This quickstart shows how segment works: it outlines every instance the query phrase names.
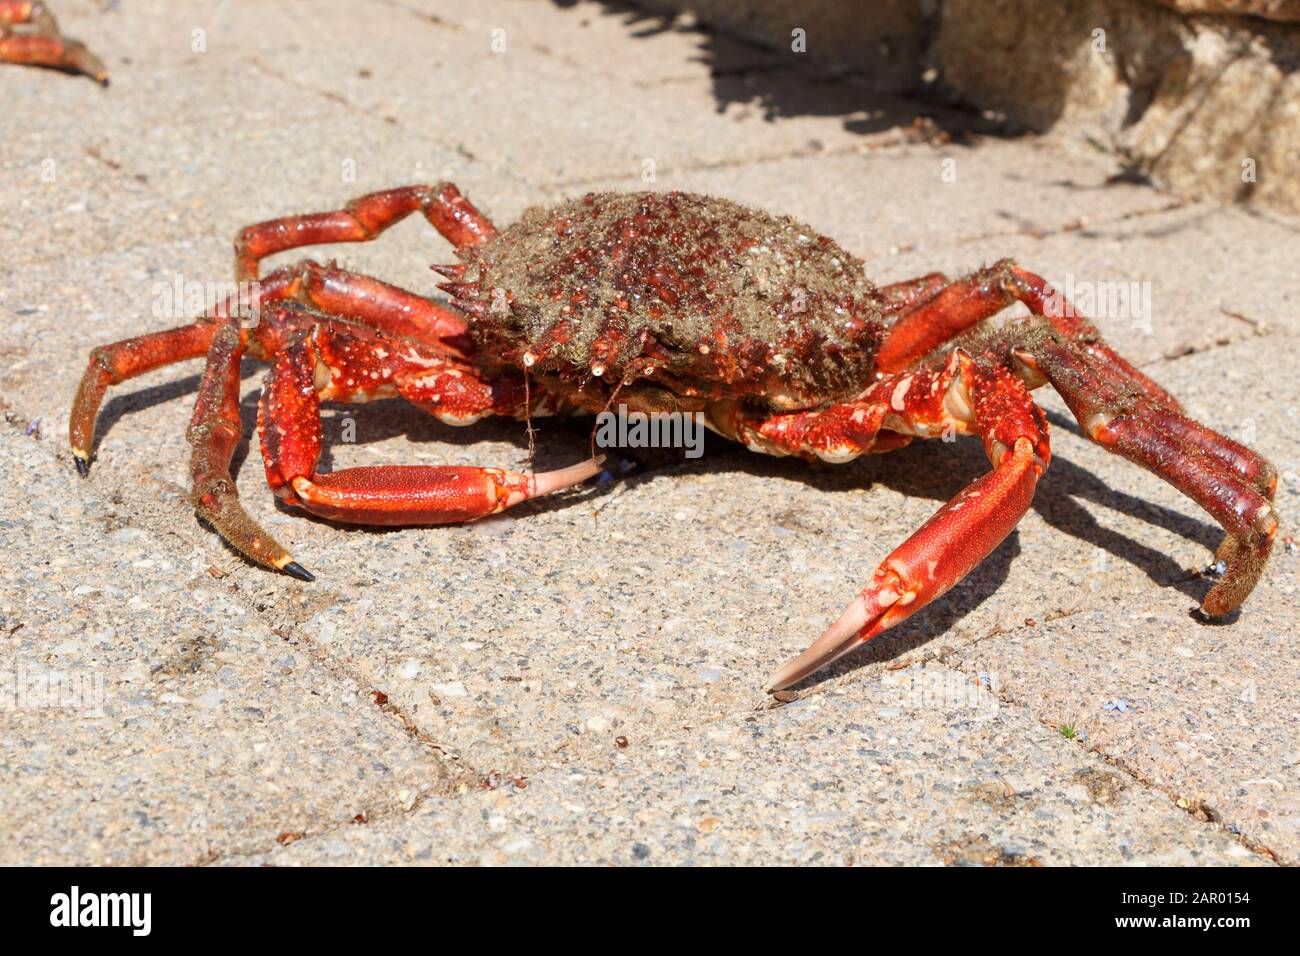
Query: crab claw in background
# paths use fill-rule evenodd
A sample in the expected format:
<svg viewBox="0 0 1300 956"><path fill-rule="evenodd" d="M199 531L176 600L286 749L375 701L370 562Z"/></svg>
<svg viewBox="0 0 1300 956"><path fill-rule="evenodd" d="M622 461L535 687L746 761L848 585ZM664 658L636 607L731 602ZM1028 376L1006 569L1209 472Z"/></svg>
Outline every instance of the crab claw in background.
<svg viewBox="0 0 1300 956"><path fill-rule="evenodd" d="M85 75L104 87L108 86L108 74L105 65L79 41L62 35L55 19L43 3L30 0L0 0L0 62L44 66Z"/></svg>
<svg viewBox="0 0 1300 956"><path fill-rule="evenodd" d="M880 564L871 581L835 623L807 650L782 666L769 681L768 691L773 692L786 689L929 604L961 580L1005 539L1029 507L1042 466L1035 456L1031 440L1022 437L994 470L968 485Z"/></svg>

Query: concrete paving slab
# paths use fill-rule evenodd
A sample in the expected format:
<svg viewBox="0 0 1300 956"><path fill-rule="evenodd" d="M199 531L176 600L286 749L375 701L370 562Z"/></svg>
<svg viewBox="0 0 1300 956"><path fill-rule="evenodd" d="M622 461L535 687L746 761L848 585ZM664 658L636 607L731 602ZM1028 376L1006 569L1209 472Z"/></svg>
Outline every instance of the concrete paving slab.
<svg viewBox="0 0 1300 956"><path fill-rule="evenodd" d="M936 666L896 675L895 682L867 681L774 710L752 710L724 697L723 712L680 727L648 728L637 713L601 726L593 716L580 734L599 740L586 760L566 748L524 778L497 773L456 801L427 801L407 818L323 834L256 857L258 862L288 865L395 863L522 864L853 864L1033 866L1059 864L1258 864L1264 860L1078 749L1066 751L1021 708L1005 706L962 674Z"/></svg>
<svg viewBox="0 0 1300 956"><path fill-rule="evenodd" d="M0 422L0 480L22 496L0 521L0 632L0 737L5 743L0 759L0 860L5 864L194 864L276 845L302 834L347 826L356 815L378 819L448 790L454 777L436 754L381 717L364 687L342 669L323 665L277 635L229 593L196 553L183 553L126 520L112 498L97 498L54 464L50 441Z"/></svg>
<svg viewBox="0 0 1300 956"><path fill-rule="evenodd" d="M408 18L408 28L386 37L382 59L369 47L341 47L328 59L309 49L277 53L273 68L309 89L341 97L351 108L394 120L404 131L455 141L478 158L538 186L551 187L705 164L729 164L757 158L861 149L874 141L857 126L886 130L877 138L897 140L890 118L911 122L918 109L900 98L870 93L849 83L828 83L818 93L822 108L814 115L801 111L776 124L762 107L734 101L719 113L707 63L698 64L698 82L657 83L655 69L639 74L640 50L630 40L623 77L603 75L594 83L580 61L553 52L570 43L579 22L600 10L592 3L528 16L532 30L501 26L492 12L467 14L455 25L398 7ZM500 20L508 24L518 12Z"/></svg>

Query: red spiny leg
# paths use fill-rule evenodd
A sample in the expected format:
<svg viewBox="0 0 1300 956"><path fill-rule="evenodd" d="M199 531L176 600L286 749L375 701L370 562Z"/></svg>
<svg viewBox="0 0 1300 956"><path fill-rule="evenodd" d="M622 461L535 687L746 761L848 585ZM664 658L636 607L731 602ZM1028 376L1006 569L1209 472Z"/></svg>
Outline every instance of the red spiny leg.
<svg viewBox="0 0 1300 956"><path fill-rule="evenodd" d="M435 346L452 357L463 357L472 349L463 316L456 310L379 280L308 261L273 272L258 282L258 304L265 307L292 298L311 306L328 316L341 318ZM159 367L202 356L207 351L219 326L234 317L237 303L229 300L211 314L188 325L113 343L93 350L70 415L70 443L78 470L84 476L88 471L96 416L108 387ZM242 344L252 357L268 361L292 336L320 320L320 314L301 315L279 310L274 320L241 327Z"/></svg>
<svg viewBox="0 0 1300 956"><path fill-rule="evenodd" d="M213 322L202 320L186 326L146 335L97 348L93 351L74 400L69 423L69 441L75 465L82 476L87 475L94 444L94 425L100 405L109 386L162 366L202 356L209 348L218 326Z"/></svg>
<svg viewBox="0 0 1300 956"><path fill-rule="evenodd" d="M891 327L876 358L878 370L885 372L901 371L922 360L956 336L1020 300L1035 314L1046 317L1058 331L1105 360L1106 375L1141 391L1148 399L1178 413L1182 409L1174 398L1107 345L1095 327L1041 277L1020 268L1010 260L1004 260L950 284L937 293L905 308L896 323ZM884 288L921 287L933 276Z"/></svg>
<svg viewBox="0 0 1300 956"><path fill-rule="evenodd" d="M807 651L783 665L770 680L769 691L786 688L921 609L960 581L1005 539L1029 507L1039 475L1046 469L1050 456L1047 422L1018 378L1002 367L978 363L959 350L948 367L948 388L960 393L960 406L944 405L945 390L922 388L913 393L920 372L884 380L881 385L892 389L889 406L892 425L928 434L935 426L937 416L949 417L981 435L994 469L967 486L881 563L869 583L833 625Z"/></svg>
<svg viewBox="0 0 1300 956"><path fill-rule="evenodd" d="M1005 260L997 265L1012 272L1017 299L1025 303L1032 313L1047 317L1058 331L1096 357L1103 360L1102 366L1111 377L1139 390L1150 401L1175 413L1182 412L1181 404L1169 393L1112 349L1103 339L1093 324L1078 313L1074 306L1060 292L1049 287L1045 279Z"/></svg>
<svg viewBox="0 0 1300 956"><path fill-rule="evenodd" d="M573 486L599 472L599 461L593 460L552 472L532 474L489 468L438 466L389 466L354 468L323 475L315 472L321 449L319 401L363 401L395 392L411 395L423 408L461 425L489 413L514 413L520 392L514 385L501 389L481 380L474 368L413 346L401 351L375 335L324 324L280 354L267 376L259 409L259 431L269 484L284 501L333 520L370 525L413 525L463 522L502 511L525 500Z"/></svg>
<svg viewBox="0 0 1300 956"><path fill-rule="evenodd" d="M353 200L341 210L306 214L271 220L250 226L241 231L235 241L236 277L242 281L257 279L260 259L286 250L315 244L370 241L414 211L420 211L439 233L455 246L468 246L484 241L497 234L495 228L450 182L432 186L422 185L402 187L366 195Z"/></svg>
<svg viewBox="0 0 1300 956"><path fill-rule="evenodd" d="M229 464L243 433L239 410L240 361L248 351L269 359L282 354L327 319L296 304L273 300L263 306L258 325L242 329L233 318L228 317L215 323L204 372L197 394L195 408L187 437L193 449L191 460L191 500L198 516L212 526L224 540L250 559L309 581L314 577L293 559L287 550L249 516L240 502ZM280 298L291 293L295 272L276 273Z"/></svg>
<svg viewBox="0 0 1300 956"><path fill-rule="evenodd" d="M94 445L94 428L98 412L108 387L161 367L201 356L207 352L219 328L237 320L239 303L229 299L211 313L183 326L119 341L93 350L73 403L69 424L69 440L76 467L83 477L87 474ZM295 272L284 270L267 277L260 285L260 302L272 303L294 295ZM258 327L268 347L273 343L278 326Z"/></svg>
<svg viewBox="0 0 1300 956"><path fill-rule="evenodd" d="M313 576L293 560L289 552L250 517L239 502L236 485L230 470L231 459L242 435L242 423L239 411L240 362L244 352L240 331L232 323L220 326L208 352L207 363L198 393L188 438L193 449L191 461L191 500L197 514L217 531L221 537L242 553L257 562L286 572L303 580L314 580Z"/></svg>
<svg viewBox="0 0 1300 956"><path fill-rule="evenodd" d="M931 299L951 282L944 274L935 272L913 279L887 285L879 288L879 292L886 305L886 312L900 311L911 308Z"/></svg>
<svg viewBox="0 0 1300 956"><path fill-rule="evenodd" d="M1041 373L1061 395L1091 440L1160 476L1207 510L1228 532L1216 555L1227 567L1201 603L1203 613L1221 616L1241 605L1262 575L1279 524L1270 498L1276 486L1276 471L1263 458L1200 424L1116 384L1105 375L1104 359L1061 336L1023 333L1023 347L1015 350L1015 356Z"/></svg>
<svg viewBox="0 0 1300 956"><path fill-rule="evenodd" d="M30 0L0 0L0 61L50 67L88 76L102 85L108 85L108 76L104 64L79 41L62 35L53 16L43 3Z"/></svg>
<svg viewBox="0 0 1300 956"><path fill-rule="evenodd" d="M454 357L465 358L474 348L468 337L465 316L455 309L376 279L307 260L295 269L299 283L294 289L295 297L330 315L352 319L367 326L424 343L438 345L441 350Z"/></svg>
<svg viewBox="0 0 1300 956"><path fill-rule="evenodd" d="M240 503L229 464L242 436L242 422L239 411L240 364L246 352L254 350L262 356L278 355L317 325L323 318L293 303L273 302L263 309L257 327L242 329L232 317L217 324L200 384L187 438L193 449L191 459L191 500L198 516L212 526L226 542L258 563L282 570L304 580L314 580L312 575L291 559L290 553L250 517Z"/></svg>

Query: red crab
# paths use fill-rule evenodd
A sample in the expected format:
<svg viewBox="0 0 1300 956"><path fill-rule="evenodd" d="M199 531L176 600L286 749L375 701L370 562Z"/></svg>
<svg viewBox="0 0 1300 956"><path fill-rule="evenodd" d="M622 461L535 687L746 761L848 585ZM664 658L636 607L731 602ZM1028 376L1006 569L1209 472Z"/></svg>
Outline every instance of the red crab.
<svg viewBox="0 0 1300 956"><path fill-rule="evenodd" d="M759 452L838 462L902 447L914 438L967 433L981 438L993 470L966 487L880 564L866 587L815 645L775 673L769 689L785 688L927 605L964 577L1008 535L1026 511L1050 456L1047 423L1029 389L1052 383L1093 441L1166 479L1208 511L1228 532L1217 556L1226 569L1202 602L1205 613L1220 616L1242 604L1261 574L1279 523L1271 505L1277 473L1261 456L1184 416L1174 398L1118 355L1040 278L1005 260L954 282L937 273L879 288L864 276L861 261L805 225L721 199L683 193L601 193L528 212L501 233L449 184L400 188L364 196L340 210L274 220L247 228L236 239L236 277L256 280L262 257L307 244L368 241L416 210L454 245L460 263L441 267L450 306L360 275L308 261L261 278L261 321L249 328L229 305L191 324L95 349L72 410L69 438L78 469L87 472L97 411L107 386L181 359L208 356L190 432L194 507L228 542L253 560L309 580L313 578L240 507L228 466L240 436L239 361L246 355L272 363L261 396L258 426L268 482L283 502L340 522L409 525L468 521L579 482L599 471L595 460L541 475L472 467L384 466L319 473L321 401L357 402L399 395L451 425L465 425L484 417L603 411L617 399L636 412L701 412L710 428ZM1018 300L1032 315L990 321Z"/></svg>
<svg viewBox="0 0 1300 956"><path fill-rule="evenodd" d="M103 85L108 83L107 71L102 62L79 41L62 35L53 16L43 3L30 0L0 0L0 62L8 62L46 66L86 75Z"/></svg>

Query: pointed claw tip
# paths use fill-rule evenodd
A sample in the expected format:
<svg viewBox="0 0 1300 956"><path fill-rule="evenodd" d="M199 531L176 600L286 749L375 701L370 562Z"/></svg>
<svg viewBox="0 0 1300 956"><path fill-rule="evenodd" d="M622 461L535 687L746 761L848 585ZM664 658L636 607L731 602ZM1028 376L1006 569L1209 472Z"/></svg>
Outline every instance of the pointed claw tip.
<svg viewBox="0 0 1300 956"><path fill-rule="evenodd" d="M84 456L73 454L74 463L80 476L84 478L88 476L89 470L89 462Z"/></svg>
<svg viewBox="0 0 1300 956"><path fill-rule="evenodd" d="M285 572L302 581L311 582L315 580L315 575L307 570L295 561L290 561L280 569Z"/></svg>

